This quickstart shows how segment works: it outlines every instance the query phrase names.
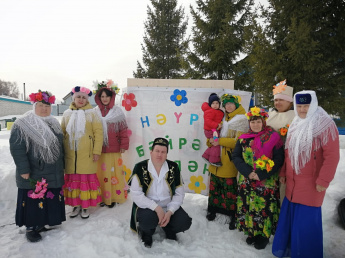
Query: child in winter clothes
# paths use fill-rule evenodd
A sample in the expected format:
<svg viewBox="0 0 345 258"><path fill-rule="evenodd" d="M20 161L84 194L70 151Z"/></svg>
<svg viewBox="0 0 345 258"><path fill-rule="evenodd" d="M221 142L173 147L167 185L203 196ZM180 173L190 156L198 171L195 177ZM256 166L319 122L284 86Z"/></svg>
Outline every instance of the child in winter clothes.
<svg viewBox="0 0 345 258"><path fill-rule="evenodd" d="M201 107L204 113L204 131L206 138L213 138L217 141L222 120L224 116L224 112L220 108L220 100L216 93L212 93L209 97L208 102L204 102ZM220 161L220 145L216 146L212 146L206 149L206 150L202 156L206 161L213 165L218 167L222 165Z"/></svg>

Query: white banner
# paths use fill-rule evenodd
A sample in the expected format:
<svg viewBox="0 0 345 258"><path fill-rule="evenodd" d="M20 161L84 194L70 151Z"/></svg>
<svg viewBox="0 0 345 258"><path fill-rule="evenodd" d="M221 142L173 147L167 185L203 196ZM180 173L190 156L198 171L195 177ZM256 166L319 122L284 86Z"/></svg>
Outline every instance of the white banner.
<svg viewBox="0 0 345 258"><path fill-rule="evenodd" d="M209 88L191 88L137 87L128 87L123 90L121 101L121 105L125 113L128 125L130 137L130 145L129 150L123 155L124 163L124 170L128 179L135 164L140 161L150 158L150 150L153 140L158 137L163 137L170 141L170 146L168 154L168 159L178 163L184 180L186 192L195 193L208 194L208 166L201 157L206 148L206 138L204 134L204 127L203 113L201 109L202 102L208 102L208 98L211 93L217 93L219 97L226 93L242 97L241 103L245 110L248 110L251 96L250 92L223 89Z"/></svg>

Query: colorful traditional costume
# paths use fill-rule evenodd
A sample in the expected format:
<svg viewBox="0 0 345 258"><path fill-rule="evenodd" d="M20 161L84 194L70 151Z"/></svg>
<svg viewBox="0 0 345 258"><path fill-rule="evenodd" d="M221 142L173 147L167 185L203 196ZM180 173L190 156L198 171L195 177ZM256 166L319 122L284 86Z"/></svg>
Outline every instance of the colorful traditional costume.
<svg viewBox="0 0 345 258"><path fill-rule="evenodd" d="M248 236L247 244L251 238L257 249L265 248L271 235L275 233L279 212L280 205L279 201L278 172L284 161L284 157L283 144L278 133L274 131L271 127L266 126L264 118L267 118L268 114L262 109L255 107L250 110L247 114L249 118L253 116L259 116L263 123L262 130L256 134L250 128L249 132L240 136L232 155L234 163L240 174L238 182L237 213L237 228ZM259 180L250 179L249 176L254 171L258 176Z"/></svg>

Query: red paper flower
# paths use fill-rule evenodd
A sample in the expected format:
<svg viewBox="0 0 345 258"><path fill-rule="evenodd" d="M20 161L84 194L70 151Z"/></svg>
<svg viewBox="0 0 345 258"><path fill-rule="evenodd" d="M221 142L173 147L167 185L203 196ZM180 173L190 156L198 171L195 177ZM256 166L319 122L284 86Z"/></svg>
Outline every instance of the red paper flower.
<svg viewBox="0 0 345 258"><path fill-rule="evenodd" d="M122 101L122 106L125 107L126 112L127 111L129 111L133 108L131 107L136 107L137 105L137 101L135 99L135 95L132 93L128 94L126 93L123 95L124 99Z"/></svg>
<svg viewBox="0 0 345 258"><path fill-rule="evenodd" d="M42 101L43 99L42 93L40 92L39 91L36 95L36 100L38 101Z"/></svg>

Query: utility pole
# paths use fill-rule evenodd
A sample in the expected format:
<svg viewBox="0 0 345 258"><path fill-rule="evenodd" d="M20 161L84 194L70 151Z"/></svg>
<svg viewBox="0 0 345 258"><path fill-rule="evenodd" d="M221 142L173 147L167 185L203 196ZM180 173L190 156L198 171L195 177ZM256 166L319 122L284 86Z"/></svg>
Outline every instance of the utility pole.
<svg viewBox="0 0 345 258"><path fill-rule="evenodd" d="M25 89L25 83L23 83L23 87L24 91L23 100L25 101L26 94Z"/></svg>

